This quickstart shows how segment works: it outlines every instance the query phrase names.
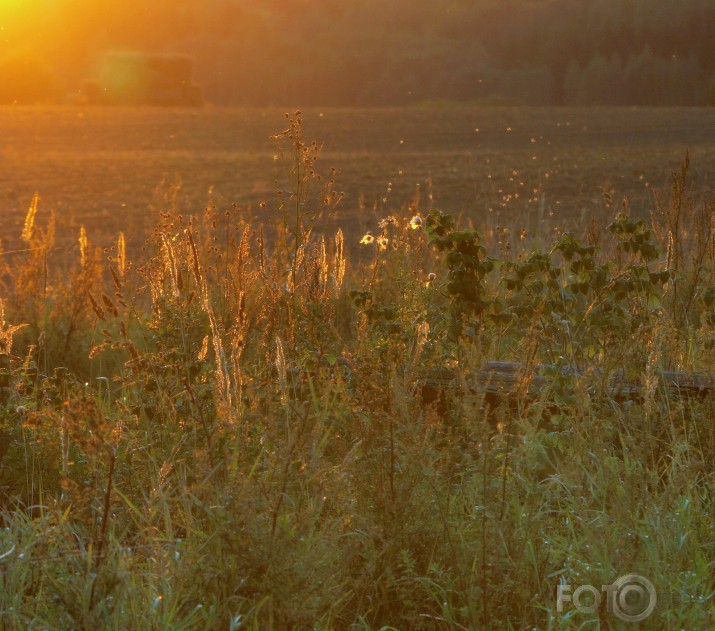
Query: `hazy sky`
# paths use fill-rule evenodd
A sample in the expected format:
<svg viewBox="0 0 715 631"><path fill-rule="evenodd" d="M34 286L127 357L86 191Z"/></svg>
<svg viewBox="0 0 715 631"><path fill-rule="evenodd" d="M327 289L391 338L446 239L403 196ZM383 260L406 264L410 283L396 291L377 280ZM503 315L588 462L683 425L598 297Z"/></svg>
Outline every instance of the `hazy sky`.
<svg viewBox="0 0 715 631"><path fill-rule="evenodd" d="M715 3L710 0L369 0L33 0L0 0L0 79L10 84L36 74L40 83L54 83L57 92L76 94L84 80L97 78L105 52L120 50L186 53L195 59L195 78L209 99L218 102L264 104L295 103L354 104L407 103L433 99L478 100L501 98L508 102L625 104L660 103L706 104L715 101Z"/></svg>

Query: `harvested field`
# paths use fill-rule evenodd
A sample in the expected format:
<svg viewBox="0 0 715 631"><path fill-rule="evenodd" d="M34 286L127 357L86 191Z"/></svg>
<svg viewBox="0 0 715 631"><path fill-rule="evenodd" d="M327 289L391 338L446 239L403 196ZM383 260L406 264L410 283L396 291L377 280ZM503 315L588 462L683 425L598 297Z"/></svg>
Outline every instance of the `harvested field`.
<svg viewBox="0 0 715 631"><path fill-rule="evenodd" d="M647 214L653 203L653 187L668 185L667 167L676 168L689 150L697 185L708 185L708 174L715 172L715 109L673 108L491 108L434 106L415 108L305 110L305 136L324 144L321 165L325 173L333 166L340 169L336 187L347 194L340 210L342 226L354 227L356 236L385 214L416 204L423 212L433 206L478 222L526 228L533 236L549 229L615 211L605 209L603 190L607 190L617 208L626 195L635 213ZM0 108L0 224L7 248L17 241L26 210L35 191L41 196L39 222L53 210L57 213L60 239L84 224L94 242L104 242L122 228L136 247L153 223L151 207L161 207L167 195L185 212L198 212L207 204L227 205L235 203L257 216L259 201L273 202L287 170L269 137L284 125L283 109L66 108Z"/></svg>

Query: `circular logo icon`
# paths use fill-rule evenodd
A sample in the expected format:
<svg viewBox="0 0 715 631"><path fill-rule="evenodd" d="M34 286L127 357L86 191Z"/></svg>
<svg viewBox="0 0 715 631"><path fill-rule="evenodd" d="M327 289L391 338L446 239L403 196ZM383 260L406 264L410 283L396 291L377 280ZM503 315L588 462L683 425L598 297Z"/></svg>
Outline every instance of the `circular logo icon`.
<svg viewBox="0 0 715 631"><path fill-rule="evenodd" d="M652 614L657 604L656 590L649 580L637 574L628 574L619 578L613 583L614 593L612 604L614 615L625 622L639 622L644 620Z"/></svg>

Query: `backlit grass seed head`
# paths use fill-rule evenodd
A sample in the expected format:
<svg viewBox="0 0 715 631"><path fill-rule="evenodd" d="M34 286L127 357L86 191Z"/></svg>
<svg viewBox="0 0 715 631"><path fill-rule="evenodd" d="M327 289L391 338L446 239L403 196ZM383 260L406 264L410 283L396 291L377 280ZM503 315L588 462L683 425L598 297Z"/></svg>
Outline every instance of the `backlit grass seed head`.
<svg viewBox="0 0 715 631"><path fill-rule="evenodd" d="M197 356L198 361L205 361L208 355L209 341L209 336L205 335L202 342L202 347Z"/></svg>
<svg viewBox="0 0 715 631"><path fill-rule="evenodd" d="M87 260L87 255L88 241L85 227L81 224L79 239L78 239L80 250L80 259L81 267L85 268Z"/></svg>
<svg viewBox="0 0 715 631"><path fill-rule="evenodd" d="M377 244L380 250L383 251L387 249L389 242L388 238L384 235L380 235L377 239Z"/></svg>
<svg viewBox="0 0 715 631"><path fill-rule="evenodd" d="M21 236L22 240L29 242L32 238L34 227L35 218L39 200L39 194L35 192L26 216Z"/></svg>
<svg viewBox="0 0 715 631"><path fill-rule="evenodd" d="M410 227L414 230L420 229L422 226L423 221L421 217L418 215L414 215L416 216L413 216L409 223Z"/></svg>
<svg viewBox="0 0 715 631"><path fill-rule="evenodd" d="M124 233L120 232L118 237L117 250L117 261L119 273L120 277L123 279L125 275L126 271L127 264L126 255L126 246Z"/></svg>

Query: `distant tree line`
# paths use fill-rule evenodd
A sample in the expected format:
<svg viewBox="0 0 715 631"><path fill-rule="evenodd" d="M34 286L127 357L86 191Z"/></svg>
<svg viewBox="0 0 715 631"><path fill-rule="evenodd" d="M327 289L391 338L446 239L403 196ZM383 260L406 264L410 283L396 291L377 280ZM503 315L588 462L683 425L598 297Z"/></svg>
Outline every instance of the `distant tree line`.
<svg viewBox="0 0 715 631"><path fill-rule="evenodd" d="M365 105L406 104L442 100L490 103L634 105L714 105L715 97L715 3L711 0L420 0L208 0L155 0L145 3L128 3L115 0L57 0L51 3L37 1L37 13L7 21L6 36L0 44L0 100L40 100L58 95L58 84L71 92L96 71L104 52L120 50L188 53L196 59L196 77L209 101L224 104L286 104ZM18 82L30 66L40 73L35 81Z"/></svg>

